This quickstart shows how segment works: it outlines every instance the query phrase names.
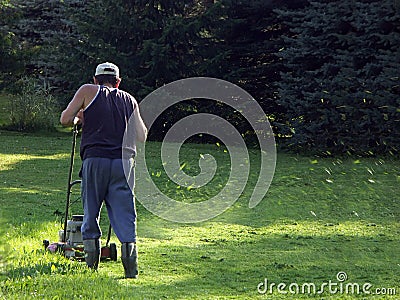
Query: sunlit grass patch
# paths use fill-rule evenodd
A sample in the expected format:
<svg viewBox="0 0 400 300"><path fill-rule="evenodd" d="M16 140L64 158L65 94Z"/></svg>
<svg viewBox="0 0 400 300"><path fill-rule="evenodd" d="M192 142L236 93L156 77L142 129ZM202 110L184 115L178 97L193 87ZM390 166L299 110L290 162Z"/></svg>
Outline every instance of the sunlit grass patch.
<svg viewBox="0 0 400 300"><path fill-rule="evenodd" d="M370 282L375 286L399 288L400 209L399 192L400 162L393 158L321 158L279 153L275 177L263 201L252 210L247 207L258 175L256 151L250 151L251 170L248 183L242 195L232 207L214 219L196 224L181 224L165 221L151 214L138 202L138 222L139 280L124 280L121 260L102 262L97 272L89 272L82 262L68 260L61 255L46 253L42 245L43 239L57 241L63 218L71 141L70 137L25 136L1 133L0 146L0 254L1 298L40 299L82 298L87 299L115 298L120 299L307 299L311 297L318 299L318 295L285 295L276 292L270 294L258 294L257 287L266 277L271 282L297 283L312 282L319 284L335 279L339 271L347 272L349 282ZM179 188L165 176L161 161L156 159L161 144L148 142L148 163L152 178L163 192L188 202L203 201L216 194L225 183L230 171L229 155L214 145L184 145L181 167L187 174L196 175L199 171L198 161L202 153L212 154L218 163L217 177L202 189ZM77 187L73 192L74 205L70 211L81 214L80 191ZM325 294L325 299L362 299L361 295ZM104 208L100 219L104 244L109 222ZM77 156L73 177L77 178L80 162ZM111 241L117 243L120 257L119 242L113 233Z"/></svg>

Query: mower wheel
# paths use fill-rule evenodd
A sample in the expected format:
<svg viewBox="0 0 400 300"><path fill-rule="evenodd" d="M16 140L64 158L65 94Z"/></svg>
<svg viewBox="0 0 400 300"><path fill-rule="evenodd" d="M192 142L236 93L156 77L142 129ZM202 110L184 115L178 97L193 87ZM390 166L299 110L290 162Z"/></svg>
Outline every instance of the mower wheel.
<svg viewBox="0 0 400 300"><path fill-rule="evenodd" d="M117 261L117 248L115 243L110 243L110 259L114 261Z"/></svg>

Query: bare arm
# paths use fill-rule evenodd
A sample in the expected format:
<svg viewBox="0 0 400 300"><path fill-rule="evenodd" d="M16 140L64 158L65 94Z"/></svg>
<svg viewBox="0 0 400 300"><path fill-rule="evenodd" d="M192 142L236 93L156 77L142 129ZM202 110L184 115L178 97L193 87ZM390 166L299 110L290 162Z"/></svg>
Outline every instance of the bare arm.
<svg viewBox="0 0 400 300"><path fill-rule="evenodd" d="M77 118L78 123L83 122L83 113L82 109L84 109L93 98L96 95L98 87L94 85L87 84L80 87L75 94L73 98L66 108L62 113L60 119L60 123L64 126L70 126L74 124L74 119Z"/></svg>
<svg viewBox="0 0 400 300"><path fill-rule="evenodd" d="M138 105L136 105L136 107L134 111L134 121L136 136L136 141L141 142L145 142L147 138L147 129L140 114Z"/></svg>

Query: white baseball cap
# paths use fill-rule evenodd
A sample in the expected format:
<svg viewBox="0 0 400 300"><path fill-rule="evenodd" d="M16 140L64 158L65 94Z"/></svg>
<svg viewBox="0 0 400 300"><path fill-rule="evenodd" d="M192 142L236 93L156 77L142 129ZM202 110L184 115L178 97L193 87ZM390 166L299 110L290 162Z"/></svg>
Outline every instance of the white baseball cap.
<svg viewBox="0 0 400 300"><path fill-rule="evenodd" d="M119 77L119 68L114 64L109 62L105 62L98 65L96 68L95 76L100 75L114 75L117 77Z"/></svg>

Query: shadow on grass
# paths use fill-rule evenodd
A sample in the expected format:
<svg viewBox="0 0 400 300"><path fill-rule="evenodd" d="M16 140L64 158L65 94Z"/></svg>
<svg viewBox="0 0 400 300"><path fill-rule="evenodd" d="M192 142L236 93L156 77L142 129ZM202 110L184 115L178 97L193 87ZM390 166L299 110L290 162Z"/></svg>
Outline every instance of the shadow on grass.
<svg viewBox="0 0 400 300"><path fill-rule="evenodd" d="M140 276L139 280L120 280L123 272L121 263L101 263L97 274L88 273L81 263L72 263L49 256L43 255L41 251L32 252L26 262L21 262L21 266L16 265L7 272L8 281L3 286L5 295L35 295L87 297L147 298L202 299L221 297L246 298L251 299L258 296L257 286L267 278L270 283L313 283L318 286L331 280L336 283L336 275L340 272L347 272L349 282L363 283L368 282L374 286L391 287L398 287L396 280L399 274L398 261L398 240L386 234L379 234L378 228L357 236L351 233L351 223L348 233L335 232L335 225L326 227L315 222L300 222L296 224L272 223L264 228L214 222L192 225L184 225L168 223L155 217L148 216L139 226L139 262ZM67 294L66 288L72 291ZM339 294L336 299L342 299Z"/></svg>
<svg viewBox="0 0 400 300"><path fill-rule="evenodd" d="M208 228L208 234L198 234L198 239L193 239L194 232L202 226L183 226L183 230L175 227L176 235L164 231L161 240L153 240L155 237L152 231L143 230L142 234L143 240L141 259L143 276L147 282L146 294L151 292L158 297L171 297L177 290L182 298L189 297L200 298L206 295L219 296L241 296L252 297L257 295L257 285L266 278L272 282L289 284L293 282L300 284L310 282L321 284L330 280L335 281L338 272L346 272L350 282L370 283L376 286L399 287L395 279L399 273L397 262L400 256L396 250L400 243L395 238L374 232L368 233L363 236L352 235L351 229L346 233L326 233L317 231L325 229L323 224L320 228L312 228L313 224L300 224L292 226L302 226L305 232L295 233L292 228L286 228L283 224L279 229L279 233L262 232L249 226L245 230L220 223ZM188 278L181 279L182 274L187 274ZM153 282L151 278L158 278L158 282ZM192 238L183 242L188 236Z"/></svg>
<svg viewBox="0 0 400 300"><path fill-rule="evenodd" d="M74 296L132 298L166 298L183 299L187 298L204 299L219 297L253 298L259 296L257 286L267 278L270 283L300 284L313 282L317 287L329 281L338 282L336 275L340 272L347 272L349 282L355 282L361 285L369 281L374 287L396 287L395 279L399 269L387 259L390 254L395 255L395 241L384 241L393 252L389 253L378 249L374 240L370 238L357 238L346 236L319 236L307 237L303 235L293 235L289 237L284 233L280 235L260 235L256 234L243 240L218 237L202 239L197 245L185 246L179 245L179 238L172 239L166 245L146 246L147 242L143 241L140 256L140 278L136 280L121 280L122 268L119 261L116 273L103 271L106 267L114 267L115 264L100 264L99 272L94 274L72 264L70 269L64 264L47 262L14 269L9 275L14 284L10 284L10 292L23 281L25 285L23 291L26 295L32 293L63 296L67 294L62 287L78 287L70 293ZM36 278L27 283L23 278L29 276ZM79 284L73 281L79 279ZM341 299L340 294L336 299Z"/></svg>
<svg viewBox="0 0 400 300"><path fill-rule="evenodd" d="M31 278L44 275L62 275L73 274L79 272L83 273L88 272L83 267L71 262L65 261L61 261L57 259L59 261L50 261L47 258L46 261L42 261L38 263L27 266L19 267L8 270L5 274L8 278L17 279L24 277L29 277Z"/></svg>
<svg viewBox="0 0 400 300"><path fill-rule="evenodd" d="M67 262L40 260L44 257L39 253L33 253L29 264L19 263L14 259L7 274L10 278L2 291L11 297L24 295L99 298L111 297L118 298L209 298L214 297L253 298L258 296L257 285L266 278L272 282L299 283L310 282L321 283L336 279L336 274L341 271L346 272L351 282L371 282L374 286L397 287L400 272L399 241L400 230L398 224L400 209L396 196L398 189L396 176L380 185L368 183L364 177L361 182L349 183L347 177L335 178L336 187L320 174L314 179L314 173L291 166L286 177L278 177L262 203L254 209L247 209L246 193L236 205L215 219L205 223L184 225L163 221L148 212L138 204L138 224L140 277L138 281L121 280L122 266L113 264L101 264L99 272L92 274L80 269L80 263L68 270ZM11 230L10 235L24 242L24 238L39 237L49 219L54 220L54 210L64 211L68 162L68 157L60 159L34 158L14 162L9 168L0 172L0 197L2 229L1 234L2 243L8 241L3 228ZM19 154L32 153L36 156L66 153L70 146L70 138L56 140L53 145L47 139L27 137L23 143L0 142L0 154ZM357 170L351 179L359 179ZM38 239L38 249L42 242ZM347 226L345 230L339 226Z"/></svg>

